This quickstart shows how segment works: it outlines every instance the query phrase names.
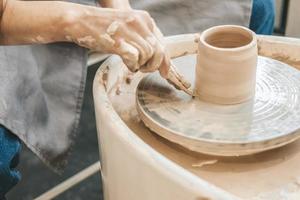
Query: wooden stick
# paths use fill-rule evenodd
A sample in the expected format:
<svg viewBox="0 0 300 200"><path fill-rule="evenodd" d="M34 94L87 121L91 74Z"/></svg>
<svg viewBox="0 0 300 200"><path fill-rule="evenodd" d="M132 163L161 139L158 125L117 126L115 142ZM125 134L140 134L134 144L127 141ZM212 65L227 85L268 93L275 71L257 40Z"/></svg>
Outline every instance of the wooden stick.
<svg viewBox="0 0 300 200"><path fill-rule="evenodd" d="M35 199L36 200L48 200L52 199L69 189L97 172L101 171L101 166L99 161L95 163L81 171L73 176L69 178L63 182L59 184L53 188L49 190Z"/></svg>

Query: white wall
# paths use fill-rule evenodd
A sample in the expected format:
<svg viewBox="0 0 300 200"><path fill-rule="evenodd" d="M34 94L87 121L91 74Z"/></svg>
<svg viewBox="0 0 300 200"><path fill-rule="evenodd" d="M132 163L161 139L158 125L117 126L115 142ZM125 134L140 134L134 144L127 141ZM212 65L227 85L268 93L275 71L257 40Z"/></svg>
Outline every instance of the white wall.
<svg viewBox="0 0 300 200"><path fill-rule="evenodd" d="M282 4L282 0L278 0L274 1L276 2L276 14L275 23L275 27L279 27L280 25L281 14Z"/></svg>
<svg viewBox="0 0 300 200"><path fill-rule="evenodd" d="M290 3L289 7L287 23L286 36L295 37L299 37L300 39L300 0L290 0Z"/></svg>

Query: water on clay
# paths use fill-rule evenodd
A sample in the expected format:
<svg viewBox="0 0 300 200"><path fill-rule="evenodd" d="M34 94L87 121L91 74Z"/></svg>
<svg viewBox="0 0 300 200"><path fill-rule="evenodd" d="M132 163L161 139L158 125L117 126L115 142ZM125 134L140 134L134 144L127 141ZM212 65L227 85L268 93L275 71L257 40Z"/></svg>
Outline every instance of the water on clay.
<svg viewBox="0 0 300 200"><path fill-rule="evenodd" d="M112 88L109 96L115 110L119 115L127 126L141 139L157 151L166 157L192 173L209 182L243 199L270 199L274 200L289 199L300 199L300 170L299 166L300 158L300 140L284 147L258 154L248 156L227 158L215 157L193 152L181 147L166 140L149 130L140 119L136 109L135 100L135 89L143 75L136 74L130 84L123 84L119 95L116 95ZM113 87L114 83L107 83ZM199 164L203 162L209 165Z"/></svg>

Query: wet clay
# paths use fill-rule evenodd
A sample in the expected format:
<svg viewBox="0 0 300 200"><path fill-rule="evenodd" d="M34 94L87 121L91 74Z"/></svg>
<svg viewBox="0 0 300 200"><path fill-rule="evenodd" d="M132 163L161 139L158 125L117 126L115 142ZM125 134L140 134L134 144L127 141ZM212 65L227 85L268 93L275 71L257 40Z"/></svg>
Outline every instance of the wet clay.
<svg viewBox="0 0 300 200"><path fill-rule="evenodd" d="M255 86L257 59L257 41L255 33L245 27L230 25L223 25L209 28L202 33L198 42L197 63L195 74L195 84L194 95L201 100L218 104L239 104L253 98L255 91Z"/></svg>
<svg viewBox="0 0 300 200"><path fill-rule="evenodd" d="M108 35L114 35L119 27L120 26L120 22L116 21L115 21L111 24L110 24L106 31Z"/></svg>
<svg viewBox="0 0 300 200"><path fill-rule="evenodd" d="M235 156L251 154L277 147L293 141L300 136L299 134L295 133L300 127L299 120L300 122L300 102L296 99L300 99L300 74L297 70L275 60L260 57L258 62L257 87L255 98L253 100L234 105L221 105L209 103L195 99L176 90L171 87L163 80L155 74L149 75L142 79L137 88L137 109L142 119L149 128L160 135L191 150L214 155L231 156ZM193 67L186 69L185 65L194 66L195 56L185 56L173 62L184 72L185 76L193 80Z"/></svg>
<svg viewBox="0 0 300 200"><path fill-rule="evenodd" d="M122 120L122 123L129 127L133 134L123 133L130 139L135 136L142 140L146 144L144 148L150 147L185 170L202 179L242 199L261 200L270 199L274 200L289 199L300 199L300 188L299 184L300 170L299 166L300 158L300 140L282 148L258 154L242 157L225 158L209 156L193 152L179 146L166 140L152 132L142 123L137 112L135 102L135 89L140 80L143 78L143 74L136 74L131 83L122 85L122 92L119 96L115 96L113 92L109 93L109 98L112 103L114 111L116 111ZM278 54L283 55L290 51L288 59L283 61L288 63L292 60L300 59L299 50L300 52L300 41L296 40L291 42L282 42L272 37L259 42L260 51L265 55L273 55ZM113 91L114 75L117 71L113 70L108 72L108 82L107 84L108 90ZM193 167L193 165L203 162L209 161L213 164L204 165L200 167ZM183 52L178 49L174 49L173 53L180 56ZM117 131L127 131L129 130L121 129ZM155 163L155 158L150 161ZM190 51L195 51L191 47ZM117 62L112 62L115 66ZM110 109L108 113L112 113ZM108 150L106 146L104 150ZM107 166L110 168L114 166ZM172 46L172 44L167 45Z"/></svg>
<svg viewBox="0 0 300 200"><path fill-rule="evenodd" d="M158 136L147 128L140 119L135 106L135 94L134 89L143 75L139 74L132 80L131 85L122 85L122 92L118 97L111 93L111 100L115 109L126 124L132 131L148 145L166 157L185 169L199 177L243 199L256 199L263 200L268 199L281 200L282 194L286 196L295 196L300 197L300 188L297 183L300 176L300 170L299 166L300 158L300 140L286 147L251 156L242 157L226 158L214 157L196 153L183 148ZM201 167L195 167L201 163L203 163ZM208 160L211 163L207 164Z"/></svg>

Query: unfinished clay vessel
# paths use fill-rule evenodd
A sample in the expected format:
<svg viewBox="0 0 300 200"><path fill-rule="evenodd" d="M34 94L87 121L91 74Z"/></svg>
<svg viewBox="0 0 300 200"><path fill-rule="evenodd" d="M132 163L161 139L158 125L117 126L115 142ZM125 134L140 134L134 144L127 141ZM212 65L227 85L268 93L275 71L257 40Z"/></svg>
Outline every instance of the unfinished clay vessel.
<svg viewBox="0 0 300 200"><path fill-rule="evenodd" d="M199 97L202 100L220 104L236 104L248 100L254 96L257 59L257 41L255 33L245 27L230 25L226 25L222 26L218 26L208 29L202 33L199 39L195 83L195 96Z"/></svg>
<svg viewBox="0 0 300 200"><path fill-rule="evenodd" d="M189 151L154 134L139 120L144 116L139 114L136 108L136 88L142 78L148 75L136 73L130 84L125 83L121 85L121 90L117 87L122 79L118 78L126 75L125 67L120 58L116 56L112 56L102 64L96 73L93 92L100 150L102 171L101 175L105 200L183 200L218 199L226 200L239 199L255 200L262 199L267 200L300 199L300 166L300 140L285 147L255 155L227 158L213 157ZM300 76L296 69L300 69L300 39L270 36L258 36L259 55L270 57L263 59L281 73L274 73L266 67L257 70L258 75L274 74L273 82L278 76L282 82L284 79L290 83L296 80L300 81ZM195 63L195 56L179 57L187 54L196 54L197 45L194 41L194 34L166 37L165 42L171 58L180 57L173 63L181 70L186 70L185 77L189 74L194 78L193 68ZM281 114L268 118L281 120L284 113L288 116L291 112L295 114L300 113L294 108L300 106L297 91L294 87L300 88L300 84L296 84L291 88L286 86L282 87L287 95L277 95L278 88L273 86L269 88L259 87L256 95L262 94L269 91L278 97L279 101L269 105L265 108L270 109L272 105L276 108L274 114ZM299 137L299 132L278 136L278 126L283 123L272 127L275 135L271 140L265 142L247 143L243 148L249 148L252 152L256 150L264 150L288 143ZM165 95L160 98L168 98L164 92L168 87L174 95L179 94L186 99L191 97L173 88L165 82L160 93ZM263 108L262 100L267 102L275 96L267 94L257 101L257 106ZM294 116L289 117L294 120L287 126L282 126L289 129L300 121ZM294 70L278 63L278 61L270 61L271 58L279 60L294 67ZM175 143L182 140L174 134L173 138ZM291 76L286 76L281 70L292 72ZM290 103L286 96L293 100L299 103ZM277 112L281 108L285 109L285 112ZM157 80L163 81L157 73ZM117 90L121 91L120 95L116 95ZM156 107L152 107L150 111L155 111ZM224 147L219 152L226 152ZM166 104L160 104L160 109ZM165 105L165 109L172 110ZM278 103L284 106L279 108ZM264 113L261 117L266 118ZM234 151L239 153L239 149Z"/></svg>

